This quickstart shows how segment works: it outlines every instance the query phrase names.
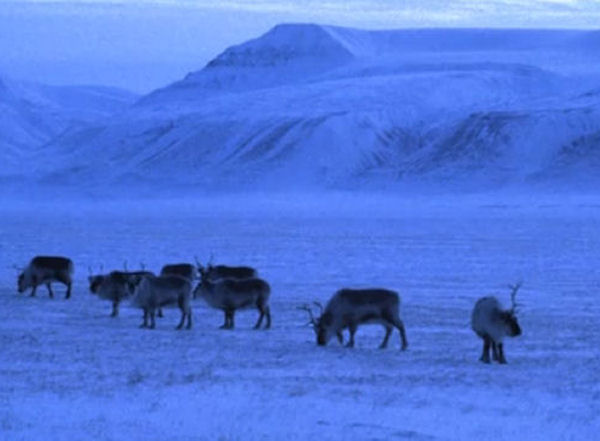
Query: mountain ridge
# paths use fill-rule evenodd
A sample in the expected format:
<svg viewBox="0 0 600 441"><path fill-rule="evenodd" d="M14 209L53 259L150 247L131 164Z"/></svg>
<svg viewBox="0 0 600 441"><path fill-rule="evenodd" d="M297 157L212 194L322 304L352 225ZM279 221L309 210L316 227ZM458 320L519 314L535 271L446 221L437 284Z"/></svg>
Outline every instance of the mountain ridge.
<svg viewBox="0 0 600 441"><path fill-rule="evenodd" d="M132 185L149 182L156 186L177 185L202 188L293 187L409 187L420 182L501 186L538 181L559 184L573 179L596 182L598 176L584 166L587 155L595 163L597 134L600 130L600 76L591 76L587 69L600 59L595 52L597 31L455 30L366 31L318 25L279 25L262 36L225 50L204 68L137 101L133 107L101 123L68 131L46 146L56 159L35 169L47 183L57 179L70 185ZM582 65L573 64L582 52L586 54ZM536 37L523 42L523 34Z"/></svg>
<svg viewBox="0 0 600 441"><path fill-rule="evenodd" d="M2 158L12 165L28 153L39 148L64 130L80 125L91 123L126 107L134 102L136 95L120 89L97 86L52 86L0 77L0 145L3 153Z"/></svg>

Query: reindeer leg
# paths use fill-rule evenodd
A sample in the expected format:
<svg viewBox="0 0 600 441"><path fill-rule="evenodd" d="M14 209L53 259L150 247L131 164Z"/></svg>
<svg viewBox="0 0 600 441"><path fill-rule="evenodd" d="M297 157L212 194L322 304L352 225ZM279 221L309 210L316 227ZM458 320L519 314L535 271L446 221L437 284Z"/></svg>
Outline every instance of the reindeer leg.
<svg viewBox="0 0 600 441"><path fill-rule="evenodd" d="M187 311L187 324L186 329L188 329L188 330L192 328L192 312L191 308L188 308Z"/></svg>
<svg viewBox="0 0 600 441"><path fill-rule="evenodd" d="M229 321L229 315L228 310L224 310L224 323L221 327L220 325L220 329L228 329Z"/></svg>
<svg viewBox="0 0 600 441"><path fill-rule="evenodd" d="M507 362L504 355L503 344L504 343L499 343L498 346L498 362L501 364L507 364Z"/></svg>
<svg viewBox="0 0 600 441"><path fill-rule="evenodd" d="M63 284L67 287L67 290L65 295L65 299L69 299L71 294L71 287L72 281L71 283L70 277L66 276L63 274L57 274L56 277L57 277L57 281Z"/></svg>
<svg viewBox="0 0 600 441"><path fill-rule="evenodd" d="M233 308L230 312L230 324L229 329L234 329L234 317L235 311Z"/></svg>
<svg viewBox="0 0 600 441"><path fill-rule="evenodd" d="M270 329L271 325L271 318L270 307L268 304L266 307L265 305L266 322L265 329Z"/></svg>
<svg viewBox="0 0 600 441"><path fill-rule="evenodd" d="M488 336L484 336L483 339L483 347L482 354L479 360L485 363L490 363L490 356L489 352L490 348L490 344L491 340Z"/></svg>
<svg viewBox="0 0 600 441"><path fill-rule="evenodd" d="M157 314L159 318L163 318L164 317L162 308L158 308L158 314Z"/></svg>
<svg viewBox="0 0 600 441"><path fill-rule="evenodd" d="M182 329L183 326L186 318L186 313L184 308L182 306L181 311L181 319L179 323L176 327L177 331L178 330Z"/></svg>
<svg viewBox="0 0 600 441"><path fill-rule="evenodd" d="M31 284L32 288L32 290L30 296L31 297L35 297L37 288L37 278L34 276L32 276Z"/></svg>
<svg viewBox="0 0 600 441"><path fill-rule="evenodd" d="M71 295L72 282L69 280L67 281L62 282L67 286L67 290L65 295L65 299L69 299Z"/></svg>
<svg viewBox="0 0 600 441"><path fill-rule="evenodd" d="M112 312L110 316L113 317L117 317L119 312L119 302L118 300L114 300L112 304Z"/></svg>
<svg viewBox="0 0 600 441"><path fill-rule="evenodd" d="M491 341L492 359L494 361L499 361L498 345L497 345L495 341Z"/></svg>
<svg viewBox="0 0 600 441"><path fill-rule="evenodd" d="M408 346L408 343L406 335L405 327L403 321L399 318L397 317L395 318L392 316L389 321L398 329L400 334L401 340L401 350L406 350Z"/></svg>
<svg viewBox="0 0 600 441"><path fill-rule="evenodd" d="M181 319L179 323L176 327L177 330L183 329L182 328L185 322L187 310L183 297L180 296L177 301L179 309L180 309L181 313Z"/></svg>
<svg viewBox="0 0 600 441"><path fill-rule="evenodd" d="M150 310L150 324L149 328L151 329L155 329L155 309L153 308L151 309Z"/></svg>
<svg viewBox="0 0 600 441"><path fill-rule="evenodd" d="M186 314L186 313L182 311L181 314L181 318L179 323L176 327L175 329L177 330L181 330L185 322Z"/></svg>
<svg viewBox="0 0 600 441"><path fill-rule="evenodd" d="M380 349L384 349L387 347L388 341L393 329L393 327L389 325L384 325L386 330L386 332L383 340L379 347Z"/></svg>
<svg viewBox="0 0 600 441"><path fill-rule="evenodd" d="M143 311L144 312L143 317L143 322L140 326L140 328L145 328L147 327L148 315L148 311L145 307Z"/></svg>
<svg viewBox="0 0 600 441"><path fill-rule="evenodd" d="M338 331L336 334L337 339L340 344L343 344L343 335L341 331Z"/></svg>
<svg viewBox="0 0 600 441"><path fill-rule="evenodd" d="M257 322L254 327L254 329L260 329L260 327L262 323L262 321L265 315L264 307L262 305L258 305L259 315L258 321Z"/></svg>
<svg viewBox="0 0 600 441"><path fill-rule="evenodd" d="M54 294L52 290L50 282L46 283L46 286L48 290L49 296L50 298L54 298Z"/></svg>
<svg viewBox="0 0 600 441"><path fill-rule="evenodd" d="M357 329L357 325L353 323L349 325L350 339L346 346L346 347L351 348L355 347L354 346L355 341L354 340L354 335Z"/></svg>

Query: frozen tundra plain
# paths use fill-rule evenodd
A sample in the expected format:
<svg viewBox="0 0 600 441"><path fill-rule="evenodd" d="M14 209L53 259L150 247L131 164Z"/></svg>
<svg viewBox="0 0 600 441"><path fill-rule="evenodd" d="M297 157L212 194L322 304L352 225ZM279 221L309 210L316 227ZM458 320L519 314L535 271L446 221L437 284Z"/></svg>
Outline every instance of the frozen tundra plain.
<svg viewBox="0 0 600 441"><path fill-rule="evenodd" d="M0 280L0 293L6 305L0 309L0 438L6 440L257 440L265 439L554 440L593 440L600 429L600 372L598 368L598 280L600 204L595 197L497 198L404 198L337 195L320 199L284 196L155 201L121 202L69 203L57 207L49 203L4 204L0 243L4 266ZM110 305L95 298L86 289L87 265L120 268L126 258L131 268L141 261L155 271L165 262L206 259L212 252L218 262L253 264L272 285L273 328L268 331L252 331L255 311L239 312L234 331L218 330L223 316L197 299L193 306L194 326L191 331L174 331L180 312L168 309L154 331L138 329L142 313L124 304L119 318L109 318ZM318 348L304 312L295 308L312 300L326 301L340 286L376 286L398 289L402 297L401 313L407 329L410 348L402 353L396 330L387 350L377 349L384 329L366 325L358 330L356 348L350 350L334 343ZM469 328L469 313L477 297L493 292L508 303L508 283L525 280L519 295L522 336L506 342L507 365L478 363L482 343ZM33 253L71 255L76 265L73 299L65 301L57 284L54 301L41 288L36 299L16 294L16 273L7 266L26 263Z"/></svg>

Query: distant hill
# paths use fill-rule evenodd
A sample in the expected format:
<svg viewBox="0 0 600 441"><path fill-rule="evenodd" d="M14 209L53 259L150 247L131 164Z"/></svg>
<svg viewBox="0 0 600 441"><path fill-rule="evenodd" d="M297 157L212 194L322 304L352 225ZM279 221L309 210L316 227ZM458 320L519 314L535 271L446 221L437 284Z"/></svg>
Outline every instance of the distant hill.
<svg viewBox="0 0 600 441"><path fill-rule="evenodd" d="M0 174L13 174L17 169L24 173L31 169L31 160L24 170L20 168L25 159L33 154L40 159L52 154L52 149L39 149L67 128L73 129L97 121L123 109L135 101L136 95L118 89L88 86L52 86L23 82L0 77L0 148Z"/></svg>
<svg viewBox="0 0 600 441"><path fill-rule="evenodd" d="M536 183L565 186L573 182L586 185L599 181L600 77L596 69L600 60L600 32L588 31L449 29L370 31L306 24L279 25L258 38L227 49L202 69L144 97L127 110L107 120L73 128L54 138L45 148L54 158L35 170L45 181L73 185L149 185L158 189L178 185L192 190L202 188L283 188L290 187L395 189L427 186L495 187Z"/></svg>

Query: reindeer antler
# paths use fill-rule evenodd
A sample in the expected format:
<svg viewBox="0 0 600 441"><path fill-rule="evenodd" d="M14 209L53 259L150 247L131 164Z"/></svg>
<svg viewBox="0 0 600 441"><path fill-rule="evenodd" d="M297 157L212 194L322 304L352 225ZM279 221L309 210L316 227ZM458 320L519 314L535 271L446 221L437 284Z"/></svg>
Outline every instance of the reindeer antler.
<svg viewBox="0 0 600 441"><path fill-rule="evenodd" d="M320 315L322 315L324 311L324 307L323 306L320 302L316 301L314 301L313 304L317 307L318 307L320 311Z"/></svg>
<svg viewBox="0 0 600 441"><path fill-rule="evenodd" d="M140 266L142 271L145 271L146 267L146 265L142 262L140 262Z"/></svg>
<svg viewBox="0 0 600 441"><path fill-rule="evenodd" d="M24 269L24 268L17 266L19 265L14 264L13 263L12 268L17 271L17 274L21 273Z"/></svg>
<svg viewBox="0 0 600 441"><path fill-rule="evenodd" d="M127 264L127 260L125 260L123 265L124 269L124 271L126 271L127 273L128 269Z"/></svg>
<svg viewBox="0 0 600 441"><path fill-rule="evenodd" d="M309 324L313 326L314 328L317 324L317 320L316 320L310 307L308 304L307 304L297 307L297 309L307 311L310 317L310 319L307 325Z"/></svg>
<svg viewBox="0 0 600 441"><path fill-rule="evenodd" d="M519 281L519 282L513 285L509 284L508 286L511 291L511 301L512 307L510 311L515 312L517 307L520 306L516 303L515 298L516 300L516 295L518 291L522 285L522 281Z"/></svg>

